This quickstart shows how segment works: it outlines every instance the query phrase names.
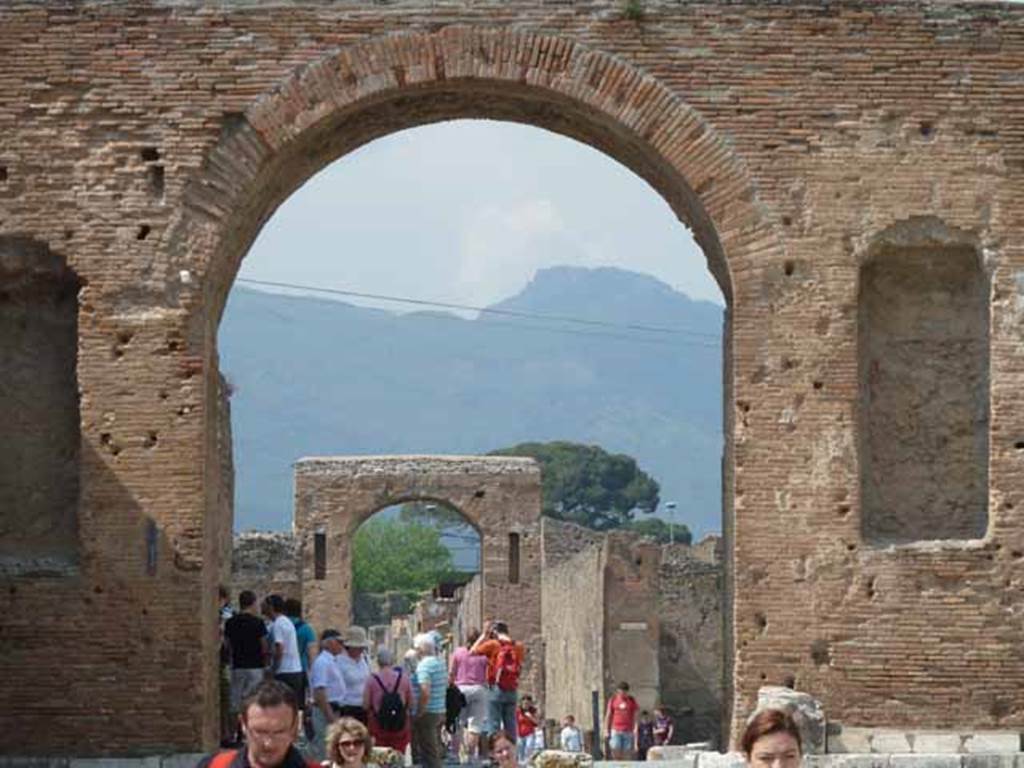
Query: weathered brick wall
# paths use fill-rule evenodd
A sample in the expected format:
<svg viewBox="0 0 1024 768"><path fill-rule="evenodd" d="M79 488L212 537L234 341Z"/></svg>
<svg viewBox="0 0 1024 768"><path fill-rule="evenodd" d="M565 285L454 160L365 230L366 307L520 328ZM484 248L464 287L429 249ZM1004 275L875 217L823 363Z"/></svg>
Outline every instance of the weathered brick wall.
<svg viewBox="0 0 1024 768"><path fill-rule="evenodd" d="M790 676L822 699L831 715L854 725L1024 726L1018 693L1024 683L1018 640L1024 629L1013 592L1021 581L1024 436L1022 314L1024 121L1024 7L993 3L681 3L645 0L641 19L627 18L618 0L559 5L539 0L372 4L298 2L275 8L243 0L200 6L151 2L5 5L0 16L0 237L28 237L64 260L79 279L77 366L80 427L78 529L70 572L47 578L4 576L3 677L1 751L95 754L211 745L215 736L217 531L216 326L239 261L274 207L315 170L372 138L423 122L456 117L514 118L588 141L643 176L693 230L727 299L725 506L732 588L728 609L734 717L749 712L757 685ZM984 538L894 546L865 539L862 533L858 312L860 272L883 232L906 228L910 247L934 251L935 241L913 236L922 220L975 244L989 287L987 519ZM39 673L38 665L74 646L73 663ZM31 450L29 441L0 454L1 461ZM976 455L956 464L956 472L982 462Z"/></svg>
<svg viewBox="0 0 1024 768"><path fill-rule="evenodd" d="M605 559L603 535L579 526L543 518L543 546L542 618L545 662L544 716L559 720L567 714L573 714L583 731L592 731L594 727L591 699L593 690L603 696L603 670L605 665L604 620L604 575Z"/></svg>
<svg viewBox="0 0 1024 768"><path fill-rule="evenodd" d="M236 603L239 592L246 589L253 590L259 602L268 595L276 593L288 598L301 598L302 594L300 553L298 543L292 534L249 531L236 534L233 540L230 587L232 601Z"/></svg>
<svg viewBox="0 0 1024 768"><path fill-rule="evenodd" d="M660 622L659 646L660 698L676 719L676 743L709 741L725 747L728 735L723 732L724 693L723 566L720 554L721 538L709 537L692 547L678 545L662 547L658 573L657 612Z"/></svg>

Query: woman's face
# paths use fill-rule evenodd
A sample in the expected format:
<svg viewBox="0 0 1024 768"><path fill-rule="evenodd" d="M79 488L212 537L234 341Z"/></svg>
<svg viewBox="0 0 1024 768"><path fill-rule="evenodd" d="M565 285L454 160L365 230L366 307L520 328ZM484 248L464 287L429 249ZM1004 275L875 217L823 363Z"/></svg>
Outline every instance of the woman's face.
<svg viewBox="0 0 1024 768"><path fill-rule="evenodd" d="M517 765L516 752L515 745L507 739L501 738L494 743L492 754L500 768L510 768Z"/></svg>
<svg viewBox="0 0 1024 768"><path fill-rule="evenodd" d="M791 734L784 732L776 732L761 737L755 741L748 756L748 762L751 768L799 768L801 761L801 752L797 741Z"/></svg>
<svg viewBox="0 0 1024 768"><path fill-rule="evenodd" d="M340 765L347 766L360 766L364 763L366 749L364 740L360 737L354 734L348 733L343 733L336 743L337 747L337 761Z"/></svg>

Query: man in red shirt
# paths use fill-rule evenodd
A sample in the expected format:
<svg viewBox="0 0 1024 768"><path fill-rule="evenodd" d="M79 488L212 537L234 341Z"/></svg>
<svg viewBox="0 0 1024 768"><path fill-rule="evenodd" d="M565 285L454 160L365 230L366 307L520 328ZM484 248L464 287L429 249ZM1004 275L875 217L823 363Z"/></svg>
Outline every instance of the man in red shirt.
<svg viewBox="0 0 1024 768"><path fill-rule="evenodd" d="M633 759L634 745L634 735L638 705L636 701L629 693L629 684L624 681L619 683L616 692L608 701L606 711L605 726L612 759L618 761Z"/></svg>

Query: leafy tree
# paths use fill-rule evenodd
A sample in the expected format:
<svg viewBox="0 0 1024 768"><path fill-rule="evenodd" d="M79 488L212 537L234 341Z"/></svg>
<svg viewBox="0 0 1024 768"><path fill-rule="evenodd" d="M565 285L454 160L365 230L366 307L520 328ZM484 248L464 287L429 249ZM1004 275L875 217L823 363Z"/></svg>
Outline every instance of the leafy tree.
<svg viewBox="0 0 1024 768"><path fill-rule="evenodd" d="M628 528L644 536L655 539L660 543L667 543L671 541L688 545L692 543L692 534L687 525L677 523L672 525L660 518L651 517L641 520L635 520L630 523Z"/></svg>
<svg viewBox="0 0 1024 768"><path fill-rule="evenodd" d="M655 510L659 501L659 484L640 469L632 457L622 454L610 454L598 446L557 441L546 443L529 442L494 451L491 455L526 456L536 459L542 466L543 513L551 517L576 523L598 530L607 530L630 524L636 511L648 514Z"/></svg>
<svg viewBox="0 0 1024 768"><path fill-rule="evenodd" d="M352 562L354 590L358 592L373 592L396 591L419 592L432 588L440 581L448 579L455 573L451 554L441 541L440 532L437 528L414 522L378 519L370 519L358 529L354 538Z"/></svg>

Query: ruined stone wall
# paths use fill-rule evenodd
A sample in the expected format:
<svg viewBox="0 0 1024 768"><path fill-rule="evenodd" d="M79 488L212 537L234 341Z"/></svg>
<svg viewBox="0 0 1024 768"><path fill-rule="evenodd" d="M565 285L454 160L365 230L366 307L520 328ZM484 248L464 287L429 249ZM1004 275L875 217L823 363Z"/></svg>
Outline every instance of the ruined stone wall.
<svg viewBox="0 0 1024 768"><path fill-rule="evenodd" d="M236 603L240 591L247 589L252 590L260 601L269 594L277 593L285 597L301 598L302 591L301 578L302 570L298 543L292 533L244 532L235 535L234 540L230 585L232 601ZM324 627L314 625L318 630Z"/></svg>
<svg viewBox="0 0 1024 768"><path fill-rule="evenodd" d="M0 236L39 243L78 278L77 336L47 368L75 381L41 389L74 454L73 388L78 397L77 532L55 524L44 546L78 565L43 577L5 573L1 710L8 714L0 751L99 754L212 746L216 735L217 448L216 326L241 259L274 208L315 171L376 137L423 123L461 117L518 120L586 141L641 175L692 230L727 298L724 491L732 590L727 617L735 723L751 709L757 685L791 676L847 725L1022 726L1024 616L1012 596L1023 569L1024 325L1024 135L1024 6L989 2L641 2L635 15L617 0L564 4L542 0L434 2L163 3L135 1L5 4L0 16ZM969 335L925 339L944 361L961 342L973 363L942 368L936 397L870 389L874 369L901 375L909 345L884 342L918 326L874 322L870 269L877 258L932 264L965 247L979 259L970 295L947 300L940 325ZM947 530L898 520L929 520L919 500L964 516ZM36 455L38 436L23 430L2 461ZM75 646L74 668L49 670L41 687L38 665ZM70 520L63 482L44 518ZM910 455L881 454L907 434L921 435ZM21 482L15 509L33 502ZM955 405L936 416L927 406L934 401ZM4 387L4 414L19 397ZM940 471L911 469L922 460Z"/></svg>
<svg viewBox="0 0 1024 768"><path fill-rule="evenodd" d="M523 684L537 690L540 679L541 635L540 511L541 507L539 466L531 459L512 457L380 456L300 459L295 466L295 531L301 545L303 571L302 583L305 614L314 626L347 625L351 612L351 542L359 526L379 509L415 500L439 502L460 512L481 534L482 610L487 617L500 616L510 623L513 633L526 644L528 652L522 675ZM449 624L454 620L457 603L449 601L442 619ZM437 619L428 609L418 619L426 625ZM324 562L318 566L314 555L318 546L323 547Z"/></svg>
<svg viewBox="0 0 1024 768"><path fill-rule="evenodd" d="M543 713L548 717L559 719L566 714L574 714L580 727L587 732L594 729L591 700L592 691L598 691L603 698L603 670L605 662L603 577L605 560L603 535L576 525L543 518L543 569L542 614L544 631L545 705Z"/></svg>
<svg viewBox="0 0 1024 768"><path fill-rule="evenodd" d="M724 746L728 743L723 739L724 685L723 567L720 556L721 538L708 537L693 547L678 545L662 547L658 571L657 612L660 622L658 659L661 700L673 714L676 724L675 743L708 741Z"/></svg>
<svg viewBox="0 0 1024 768"><path fill-rule="evenodd" d="M460 591L459 605L455 621L455 638L457 644L465 644L468 631L472 629L481 630L483 621L482 610L482 600L483 596L481 576L477 573Z"/></svg>

